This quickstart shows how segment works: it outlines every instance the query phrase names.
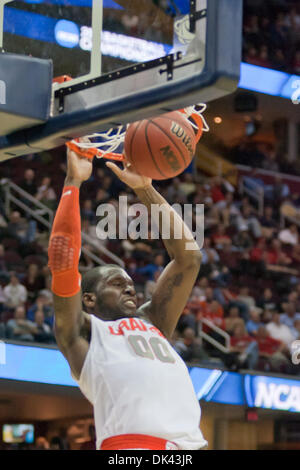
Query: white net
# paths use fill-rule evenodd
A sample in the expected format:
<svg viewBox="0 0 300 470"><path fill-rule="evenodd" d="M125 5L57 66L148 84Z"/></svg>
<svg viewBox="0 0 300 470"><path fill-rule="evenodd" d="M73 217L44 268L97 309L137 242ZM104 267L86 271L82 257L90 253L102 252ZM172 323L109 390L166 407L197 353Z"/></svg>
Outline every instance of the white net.
<svg viewBox="0 0 300 470"><path fill-rule="evenodd" d="M179 19L174 22L174 26L175 32L179 40L182 44L187 45L191 43L195 38L195 34L190 32L190 19L189 15L185 15L185 16Z"/></svg>
<svg viewBox="0 0 300 470"><path fill-rule="evenodd" d="M97 148L101 151L101 155L98 155L99 158L105 156L106 154L115 152L118 148L124 141L125 136L126 132L126 126L120 126L116 128L112 128L105 132L101 133L96 133L85 136L89 139L102 139L97 142L83 142L71 141L74 143L80 148L84 149Z"/></svg>
<svg viewBox="0 0 300 470"><path fill-rule="evenodd" d="M200 103L195 106L191 106L184 109L185 113L186 114L188 118L193 117L193 114L197 114L201 118L203 125L203 132L209 132L210 129L206 120L203 114L206 110L208 106L204 103ZM196 129L198 130L198 125L190 120L191 125Z"/></svg>

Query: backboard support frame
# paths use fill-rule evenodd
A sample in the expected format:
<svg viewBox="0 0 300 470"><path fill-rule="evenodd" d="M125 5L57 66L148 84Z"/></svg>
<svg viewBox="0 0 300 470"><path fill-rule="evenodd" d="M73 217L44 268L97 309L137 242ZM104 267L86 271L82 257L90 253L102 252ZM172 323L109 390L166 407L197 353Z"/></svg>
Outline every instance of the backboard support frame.
<svg viewBox="0 0 300 470"><path fill-rule="evenodd" d="M12 1L13 0L0 0L0 54L3 50L3 43L4 25L4 9L6 4Z"/></svg>
<svg viewBox="0 0 300 470"><path fill-rule="evenodd" d="M201 102L207 102L212 101L235 91L239 80L242 43L242 0L209 0L207 6L206 58L203 70L197 65L182 62L186 67L190 67L190 77L180 78L180 68L175 69L181 59L178 55L157 60L157 64L139 64L135 66L146 69L153 65L153 70L172 65L172 73L166 75L165 82L155 88L151 87L116 98L112 96L106 102L100 102L101 86L92 82L98 78L94 77L82 83L66 82L56 92L57 112L44 124L14 133L8 136L0 137L0 160L42 151L60 146L64 144L71 139L95 132L100 132L113 127L186 107ZM198 0L191 0L195 6L194 19L196 26L203 15L197 7ZM120 70L120 77L110 82L111 87L120 86L121 81L126 79ZM61 109L62 100L59 96L60 92L63 96L64 114ZM138 72L141 79L143 72ZM99 81L104 80L99 76Z"/></svg>

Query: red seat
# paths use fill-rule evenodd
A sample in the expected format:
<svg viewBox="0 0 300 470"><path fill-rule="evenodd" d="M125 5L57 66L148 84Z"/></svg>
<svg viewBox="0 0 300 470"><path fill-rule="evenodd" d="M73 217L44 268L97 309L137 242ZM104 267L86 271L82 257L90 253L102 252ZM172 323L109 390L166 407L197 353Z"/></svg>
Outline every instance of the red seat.
<svg viewBox="0 0 300 470"><path fill-rule="evenodd" d="M6 251L4 255L4 258L9 270L13 270L20 265L24 264L24 261L19 254L13 251Z"/></svg>
<svg viewBox="0 0 300 470"><path fill-rule="evenodd" d="M39 266L40 267L44 266L46 263L46 261L44 257L39 255L30 255L25 257L24 262L25 262L27 266L31 264L35 264Z"/></svg>

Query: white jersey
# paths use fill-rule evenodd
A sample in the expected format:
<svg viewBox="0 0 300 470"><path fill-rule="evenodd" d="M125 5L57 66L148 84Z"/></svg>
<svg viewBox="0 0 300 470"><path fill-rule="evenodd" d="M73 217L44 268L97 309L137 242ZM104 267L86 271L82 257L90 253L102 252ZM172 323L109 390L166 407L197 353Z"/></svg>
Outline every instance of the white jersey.
<svg viewBox="0 0 300 470"><path fill-rule="evenodd" d="M142 434L156 437L175 442L180 449L192 450L201 448L207 445L199 428L201 411L186 365L159 330L148 321L137 317L121 319L114 321L102 321L91 314L91 342L78 382L82 392L93 405L97 440L97 449L99 449L103 440L120 434Z"/></svg>

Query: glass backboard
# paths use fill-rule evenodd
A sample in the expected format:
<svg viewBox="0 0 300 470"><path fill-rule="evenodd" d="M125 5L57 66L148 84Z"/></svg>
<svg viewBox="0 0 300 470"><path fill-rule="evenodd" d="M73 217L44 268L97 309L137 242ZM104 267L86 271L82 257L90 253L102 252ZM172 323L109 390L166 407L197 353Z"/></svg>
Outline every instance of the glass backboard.
<svg viewBox="0 0 300 470"><path fill-rule="evenodd" d="M217 99L235 90L239 79L242 35L242 0L7 0L0 0L0 47L4 53L13 53L43 59L50 59L53 63L53 78L65 75L72 77L70 81L54 82L52 93L52 103L48 121L43 125L30 128L21 134L6 136L0 140L0 155L27 153L55 147L75 137L106 130L138 120L188 106Z"/></svg>
<svg viewBox="0 0 300 470"><path fill-rule="evenodd" d="M116 71L127 66L165 57L174 52L180 51L185 55L189 54L196 60L192 50L189 46L195 38L195 31L191 32L189 17L194 4L188 0L18 0L4 1L3 40L2 47L4 51L46 59L53 59L54 77L69 75L78 82L97 76ZM206 18L201 25L203 39L202 57L204 52ZM201 0L203 9L206 9L206 0Z"/></svg>

